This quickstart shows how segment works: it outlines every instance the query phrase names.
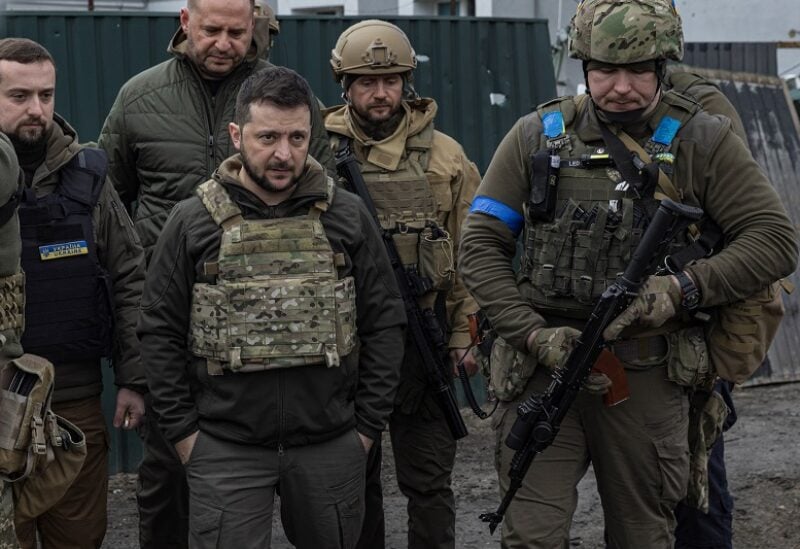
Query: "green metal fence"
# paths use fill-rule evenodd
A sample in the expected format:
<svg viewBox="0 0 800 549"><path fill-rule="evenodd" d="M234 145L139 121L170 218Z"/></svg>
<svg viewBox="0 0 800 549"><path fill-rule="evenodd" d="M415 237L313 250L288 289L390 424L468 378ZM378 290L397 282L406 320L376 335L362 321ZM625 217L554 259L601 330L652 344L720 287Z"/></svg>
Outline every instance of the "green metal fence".
<svg viewBox="0 0 800 549"><path fill-rule="evenodd" d="M408 33L421 61L415 77L417 90L423 95L436 98L439 104L437 127L458 140L483 172L496 145L518 117L555 95L555 81L546 20L467 18L393 18L394 22ZM140 15L113 13L64 13L50 14L17 12L5 16L0 26L2 36L24 36L40 42L52 52L57 64L57 110L77 129L83 141L94 141L120 86L131 76L169 57L165 49L178 25L177 17L172 15ZM281 30L271 56L272 62L296 69L306 77L321 100L329 106L340 102L341 91L333 80L328 62L331 49L340 33L357 19L318 17L282 17Z"/></svg>
<svg viewBox="0 0 800 549"><path fill-rule="evenodd" d="M538 104L555 96L555 81L546 20L538 20L436 17L432 18L389 18L408 34L418 55L419 65L415 75L415 86L421 95L434 97L438 103L437 127L457 139L483 173L496 146L517 119ZM177 16L172 14L10 12L0 19L0 36L20 36L36 40L49 49L57 63L56 110L76 128L82 141L95 141L105 118L122 84L133 75L168 58L166 48L178 25ZM271 53L271 62L295 69L306 77L321 100L328 105L339 104L341 91L333 79L329 64L330 51L340 33L358 19L326 17L281 17L281 32ZM111 472L134 470L142 454L136 435L112 431ZM107 418L113 415L114 395L111 371L105 368L106 392L103 397ZM476 383L476 387L481 394L482 384Z"/></svg>

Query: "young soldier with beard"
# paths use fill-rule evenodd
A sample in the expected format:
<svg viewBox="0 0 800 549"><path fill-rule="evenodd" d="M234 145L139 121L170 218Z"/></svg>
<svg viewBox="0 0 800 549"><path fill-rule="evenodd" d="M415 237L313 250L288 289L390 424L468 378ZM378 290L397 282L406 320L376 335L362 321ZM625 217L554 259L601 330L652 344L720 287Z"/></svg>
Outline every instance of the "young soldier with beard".
<svg viewBox="0 0 800 549"><path fill-rule="evenodd" d="M282 523L289 539L300 548L354 548L364 512L364 474L367 452L380 435L391 410L401 357L405 314L380 237L361 200L337 187L308 152L313 98L306 82L292 70L274 67L249 76L238 93L235 122L229 124L230 140L240 153L224 161L212 179L197 188L196 195L176 205L160 236L148 272L138 333L159 426L184 463L190 490L190 546L195 547L269 547L275 490L280 485Z"/></svg>
<svg viewBox="0 0 800 549"><path fill-rule="evenodd" d="M420 308L434 308L440 325L449 328L444 346L450 349L449 358L454 366L470 343L467 316L478 308L454 272L458 257L457 243L461 225L481 176L456 141L433 128L438 104L432 99L418 97L413 88L413 73L418 61L407 36L396 26L381 20L368 20L353 25L342 33L332 51L331 65L336 79L341 83L346 104L326 110L324 116L334 150L349 141L384 230L391 231L408 275L428 280L426 287L417 292ZM455 541L455 498L450 484L457 445L426 381L424 366L409 333L395 408L390 419L390 431L399 487L408 500L408 546L412 548L453 548ZM378 549L384 546L384 527L380 478L381 450L376 443L368 467L367 494L368 508L359 548ZM443 235L435 241L435 269L422 259L431 241L432 226ZM464 363L471 376L477 369L473 357L467 353Z"/></svg>
<svg viewBox="0 0 800 549"><path fill-rule="evenodd" d="M9 135L18 156L25 182L18 208L22 239L22 267L26 274L25 328L21 342L26 352L47 358L56 368L52 410L74 424L86 434L87 454L83 467L63 499L33 522L17 524L17 534L26 547L34 547L36 530L43 547L97 548L102 544L106 529L106 509L108 434L101 408L102 377L101 358L111 358L118 388L114 426L133 430L143 418L144 375L140 364L135 327L144 274L144 254L130 220L112 185L106 179L107 158L102 150L81 146L74 130L54 112L56 71L52 56L41 45L26 39L8 38L0 41L0 130Z"/></svg>

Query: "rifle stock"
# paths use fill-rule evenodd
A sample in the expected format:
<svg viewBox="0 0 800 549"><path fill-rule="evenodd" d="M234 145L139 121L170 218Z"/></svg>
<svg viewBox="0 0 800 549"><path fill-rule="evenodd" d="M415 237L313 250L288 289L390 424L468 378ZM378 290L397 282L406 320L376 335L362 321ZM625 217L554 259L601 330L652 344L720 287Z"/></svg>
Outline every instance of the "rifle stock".
<svg viewBox="0 0 800 549"><path fill-rule="evenodd" d="M415 288L420 287L411 278L403 265L391 234L387 231L382 229L375 205L368 191L356 159L351 150L348 139L342 139L341 145L335 154L338 175L347 180L351 188L364 202L382 236L403 300L412 342L423 364L429 388L444 416L453 439L458 440L466 436L468 432L461 414L450 382L451 378L444 333L433 310L429 308L423 309L419 305Z"/></svg>
<svg viewBox="0 0 800 549"><path fill-rule="evenodd" d="M653 261L662 254L667 245L681 229L685 229L688 223L700 219L703 213L701 209L676 203L666 198L661 203L624 272L599 298L563 368L552 373L552 381L543 393L535 393L519 405L517 418L506 440L506 445L515 451L509 471L509 488L496 511L479 515L482 521L489 523L490 532L494 532L519 488L535 456L543 451L552 443L558 432L562 421L606 344L602 336L603 331L629 304L635 296Z"/></svg>

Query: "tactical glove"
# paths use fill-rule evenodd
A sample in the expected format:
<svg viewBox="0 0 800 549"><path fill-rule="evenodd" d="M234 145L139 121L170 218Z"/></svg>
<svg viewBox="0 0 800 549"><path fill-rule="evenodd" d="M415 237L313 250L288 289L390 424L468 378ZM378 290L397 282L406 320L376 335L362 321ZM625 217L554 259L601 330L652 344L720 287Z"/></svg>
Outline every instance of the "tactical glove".
<svg viewBox="0 0 800 549"><path fill-rule="evenodd" d="M607 341L615 340L625 328L634 324L644 327L659 327L672 317L676 315L681 298L681 290L673 276L651 276L645 282L640 289L637 296L632 302L604 331L603 336Z"/></svg>
<svg viewBox="0 0 800 549"><path fill-rule="evenodd" d="M590 394L603 395L608 392L612 385L611 379L603 373L597 372L591 372L584 384L582 388Z"/></svg>
<svg viewBox="0 0 800 549"><path fill-rule="evenodd" d="M580 335L580 331L570 327L559 327L555 328L543 328L538 331L533 339L528 344L530 354L534 356L538 363L552 370L562 367L568 356L574 347L577 339Z"/></svg>
<svg viewBox="0 0 800 549"><path fill-rule="evenodd" d="M565 362L581 333L579 330L569 327L560 327L556 328L541 328L529 345L530 354L534 355L538 363L552 370L563 367ZM583 389L592 394L601 395L606 394L612 385L611 379L602 372L592 372L583 385Z"/></svg>

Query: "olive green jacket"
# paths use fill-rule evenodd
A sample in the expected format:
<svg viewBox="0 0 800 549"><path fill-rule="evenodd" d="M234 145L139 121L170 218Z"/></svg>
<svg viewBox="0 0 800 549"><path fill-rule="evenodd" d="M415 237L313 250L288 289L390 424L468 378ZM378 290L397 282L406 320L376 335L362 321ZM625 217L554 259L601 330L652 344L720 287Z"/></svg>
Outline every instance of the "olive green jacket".
<svg viewBox="0 0 800 549"><path fill-rule="evenodd" d="M732 104L723 93L715 84L703 77L687 70L671 66L668 70L664 83L664 89L672 90L692 98L709 114L726 116L731 121L731 128L738 137L749 147L746 132L742 120Z"/></svg>
<svg viewBox="0 0 800 549"><path fill-rule="evenodd" d="M778 196L742 141L731 131L729 119L698 112L679 129L673 181L683 195L683 202L700 207L721 227L729 243L725 249L712 257L702 259L686 268L702 293L702 307L710 307L735 302L753 294L770 283L793 272L797 263L797 235ZM460 271L465 284L488 315L498 333L517 349L524 351L526 339L531 331L546 324L546 320L522 297L512 263L516 250L516 234L501 220L483 213L472 213L467 217L462 234ZM531 171L530 158L541 141L542 125L538 112L521 117L500 143L476 195L498 201L521 216L530 191ZM584 101L568 131L578 135L583 142L600 147L603 143L596 112L591 101ZM668 108L662 100L648 119L647 130L637 139L643 146Z"/></svg>
<svg viewBox="0 0 800 549"><path fill-rule="evenodd" d="M221 162L236 152L230 140L228 125L234 118L236 96L242 82L253 73L272 65L260 58L254 43L245 60L223 80L215 96L211 94L194 64L186 56L186 35L179 28L167 49L174 57L133 77L121 88L101 131L98 143L109 155L109 175L126 206L130 207L137 201L133 217L148 259L170 211L176 203L190 196L198 185L209 179ZM317 103L313 100L311 154L330 170L335 169Z"/></svg>

